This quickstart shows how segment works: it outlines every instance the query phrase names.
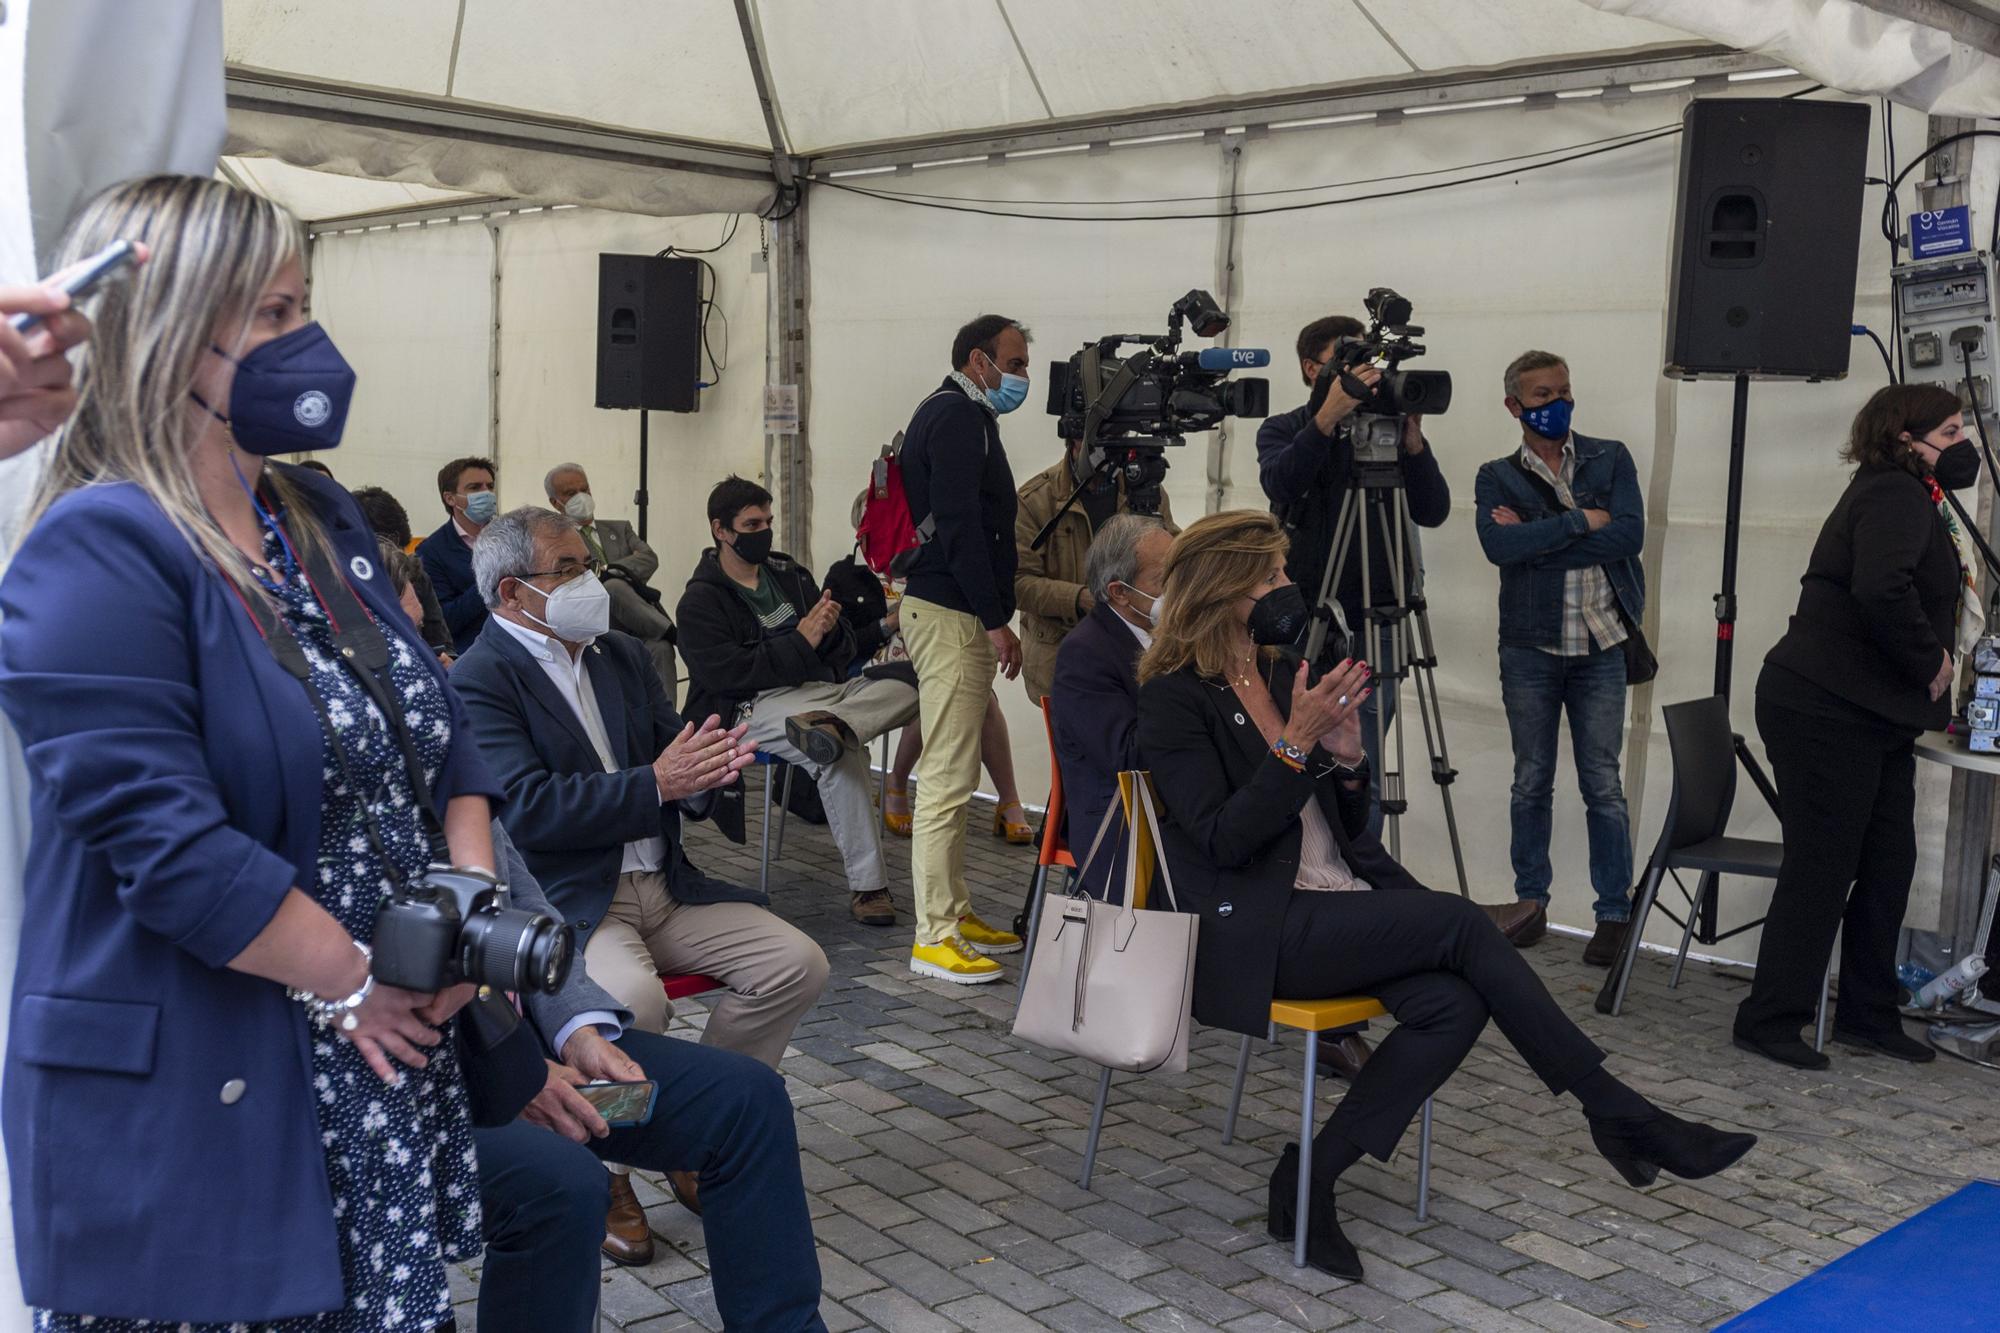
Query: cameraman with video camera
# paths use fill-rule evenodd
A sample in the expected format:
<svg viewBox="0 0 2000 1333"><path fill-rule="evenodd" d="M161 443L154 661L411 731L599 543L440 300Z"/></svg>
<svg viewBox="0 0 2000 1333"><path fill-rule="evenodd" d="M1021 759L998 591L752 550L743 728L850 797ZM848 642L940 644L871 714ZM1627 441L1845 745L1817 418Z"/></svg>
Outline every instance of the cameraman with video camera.
<svg viewBox="0 0 2000 1333"><path fill-rule="evenodd" d="M1332 549L1338 515L1353 485L1355 460L1349 420L1382 380L1382 371L1369 362L1343 368L1339 363L1342 344L1363 334L1365 326L1354 318L1334 314L1311 322L1300 331L1296 345L1302 381L1312 391L1323 377L1329 380L1322 402L1265 419L1256 439L1261 487L1291 538L1286 574L1309 598L1317 596L1328 562L1339 557ZM1406 416L1398 458L1410 516L1418 526L1434 528L1444 524L1450 508L1450 490L1421 431L1421 415ZM1367 832L1379 836L1383 821L1378 776L1383 767L1377 739L1393 725L1397 704L1394 663L1375 663L1375 690L1362 709L1362 736L1370 763L1371 803ZM1351 538L1335 596L1357 643L1363 634L1362 561L1358 541ZM1396 602L1390 546L1378 524L1365 524L1372 605L1380 607ZM1382 711L1379 732L1375 712Z"/></svg>

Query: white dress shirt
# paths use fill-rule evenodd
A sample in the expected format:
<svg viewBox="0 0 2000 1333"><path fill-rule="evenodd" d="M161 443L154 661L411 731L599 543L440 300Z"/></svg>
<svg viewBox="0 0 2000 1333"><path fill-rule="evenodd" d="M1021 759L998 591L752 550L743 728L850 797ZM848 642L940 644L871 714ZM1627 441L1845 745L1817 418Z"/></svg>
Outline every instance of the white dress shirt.
<svg viewBox="0 0 2000 1333"><path fill-rule="evenodd" d="M590 678L588 663L592 654L588 647L573 658L566 646L554 638L496 615L493 619L518 640L539 663L580 722L607 773L620 771L611 751L609 739ZM665 864L666 846L664 837L658 835L625 843L621 873L658 871Z"/></svg>

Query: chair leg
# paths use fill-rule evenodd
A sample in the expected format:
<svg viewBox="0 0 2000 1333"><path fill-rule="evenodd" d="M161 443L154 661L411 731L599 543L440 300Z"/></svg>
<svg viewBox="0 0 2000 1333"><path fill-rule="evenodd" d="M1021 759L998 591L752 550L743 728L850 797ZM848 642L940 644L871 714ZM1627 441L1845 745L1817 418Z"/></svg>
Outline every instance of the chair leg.
<svg viewBox="0 0 2000 1333"><path fill-rule="evenodd" d="M1038 865L1034 878L1031 893L1032 898L1024 943L1024 948L1017 986L1017 1013L1021 1001L1024 997L1028 972L1032 962L1050 867Z"/></svg>
<svg viewBox="0 0 2000 1333"><path fill-rule="evenodd" d="M1835 949L1830 952L1819 995L1816 1011L1814 1051L1824 1052L1827 1036L1829 1015L1829 997L1834 969L1834 961L1838 954L1837 939Z"/></svg>
<svg viewBox="0 0 2000 1333"><path fill-rule="evenodd" d="M796 773L796 766L786 763L778 819L776 842L773 852L774 857L781 858L794 777Z"/></svg>
<svg viewBox="0 0 2000 1333"><path fill-rule="evenodd" d="M1245 1086L1252 1039L1249 1034L1243 1034L1237 1059L1230 1100L1221 1141L1224 1146L1232 1144L1242 1095Z"/></svg>
<svg viewBox="0 0 2000 1333"><path fill-rule="evenodd" d="M1718 877L1711 872L1704 871L1701 876L1694 901L1691 905L1669 984L1669 989L1676 989L1680 981L1695 929L1703 905L1710 896L1719 893Z"/></svg>
<svg viewBox="0 0 2000 1333"><path fill-rule="evenodd" d="M1299 1165L1295 1214L1296 1220L1293 1261L1294 1268L1305 1268L1312 1175L1313 1121L1316 1102L1316 1080L1319 1033L1307 1030L1303 1065Z"/></svg>
<svg viewBox="0 0 2000 1333"><path fill-rule="evenodd" d="M880 737L881 756L878 783L878 810L886 808L886 795L890 764L889 732L884 731Z"/></svg>
<svg viewBox="0 0 2000 1333"><path fill-rule="evenodd" d="M1433 1133L1433 1099L1427 1098L1422 1107L1420 1125L1418 1188L1416 1218L1420 1222L1428 1220L1428 1201Z"/></svg>
<svg viewBox="0 0 2000 1333"><path fill-rule="evenodd" d="M772 833L773 777L770 768L766 765L764 775L764 807L760 851L760 892L768 894L769 871L772 855L771 841Z"/></svg>
<svg viewBox="0 0 2000 1333"><path fill-rule="evenodd" d="M1094 1165L1107 1104L1112 1072L1110 1066L1104 1066L1101 1073L1088 1131L1079 1180L1079 1187L1088 1191L1094 1170Z"/></svg>
<svg viewBox="0 0 2000 1333"><path fill-rule="evenodd" d="M1640 948L1644 930L1666 873L1664 862L1656 861L1649 865L1633 910L1625 944L1612 975L1608 977L1594 1003L1598 1011L1615 1017L1620 1015Z"/></svg>

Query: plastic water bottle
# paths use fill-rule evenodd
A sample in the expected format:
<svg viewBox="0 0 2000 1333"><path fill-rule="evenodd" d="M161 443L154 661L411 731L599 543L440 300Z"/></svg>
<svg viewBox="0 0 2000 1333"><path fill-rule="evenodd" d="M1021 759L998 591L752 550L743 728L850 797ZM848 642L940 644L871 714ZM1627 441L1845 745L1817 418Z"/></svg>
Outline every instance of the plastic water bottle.
<svg viewBox="0 0 2000 1333"><path fill-rule="evenodd" d="M1908 994L1913 997L1936 975L1933 971L1911 962L1906 962L1899 965L1897 969L1898 980Z"/></svg>
<svg viewBox="0 0 2000 1333"><path fill-rule="evenodd" d="M1927 981L1915 995L1918 1008L1935 1009L1953 1001L1958 995L1974 986L1989 968L1983 955L1974 954L1962 958L1951 968Z"/></svg>

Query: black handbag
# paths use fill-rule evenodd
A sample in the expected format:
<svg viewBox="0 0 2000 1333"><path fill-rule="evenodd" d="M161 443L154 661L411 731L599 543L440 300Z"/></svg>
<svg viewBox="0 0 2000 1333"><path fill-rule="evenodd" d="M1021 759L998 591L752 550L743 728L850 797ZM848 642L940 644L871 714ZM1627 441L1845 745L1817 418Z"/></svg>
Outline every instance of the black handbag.
<svg viewBox="0 0 2000 1333"><path fill-rule="evenodd" d="M888 615L887 599L880 580L860 556L860 547L858 542L852 553L829 568L824 585L839 606L843 618L856 628L879 622Z"/></svg>
<svg viewBox="0 0 2000 1333"><path fill-rule="evenodd" d="M496 1128L511 1123L546 1086L548 1070L538 1039L505 995L481 987L475 999L460 1011L453 1031L472 1122L477 1128ZM321 548L305 553L306 570L334 625L338 661L372 697L397 743L436 860L449 860L428 780L412 746L396 689L386 679L390 650L380 628ZM299 682L315 712L350 788L359 790L322 698L311 683L309 663L286 623L263 598L247 598L245 603L278 664ZM389 855L370 801L359 802L369 840L389 876L401 887L401 877Z"/></svg>

